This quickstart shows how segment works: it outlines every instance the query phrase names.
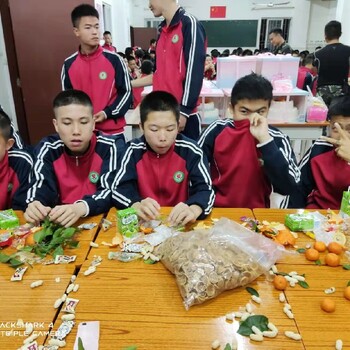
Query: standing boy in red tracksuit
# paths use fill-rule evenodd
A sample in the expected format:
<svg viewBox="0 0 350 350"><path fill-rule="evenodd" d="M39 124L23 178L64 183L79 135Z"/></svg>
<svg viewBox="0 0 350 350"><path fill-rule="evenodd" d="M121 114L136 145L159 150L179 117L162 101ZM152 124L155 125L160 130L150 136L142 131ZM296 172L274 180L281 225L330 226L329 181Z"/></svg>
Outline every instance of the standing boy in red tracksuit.
<svg viewBox="0 0 350 350"><path fill-rule="evenodd" d="M272 86L270 82L261 76L254 74L250 74L238 80L232 90L231 97L231 111L233 115L233 120L228 119L215 121L204 131L199 140L199 144L208 158L211 170L211 175L216 196L215 207L235 207L258 208L270 206L269 196L272 190L283 195L291 194L295 190L300 178L300 172L296 164L295 157L290 144L289 138L277 129L268 125L267 116L272 97Z"/></svg>
<svg viewBox="0 0 350 350"><path fill-rule="evenodd" d="M298 191L293 192L289 199L289 207L294 208L331 209L339 209L342 201L343 191L347 191L350 185L350 96L347 95L339 97L335 97L332 101L328 114L330 118L330 137L322 137L322 139L316 140L300 162L301 180L298 187Z"/></svg>
<svg viewBox="0 0 350 350"><path fill-rule="evenodd" d="M25 205L26 192L28 189L33 163L32 159L29 154L21 150L12 148L15 142L12 136L11 120L3 110L0 110L0 190L0 210L12 208L14 209L23 210Z"/></svg>
<svg viewBox="0 0 350 350"><path fill-rule="evenodd" d="M105 31L103 34L103 38L105 42L103 46L102 47L107 50L112 52L117 53L117 51L116 47L112 45L112 37L110 32L109 31Z"/></svg>
<svg viewBox="0 0 350 350"><path fill-rule="evenodd" d="M163 16L165 19L158 28L159 32L156 48L156 65L153 77L147 77L132 82L133 87L143 86L153 84L153 90L156 91L160 90L169 92L175 96L180 106L180 115L179 130L185 135L197 141L201 128L201 120L199 115L196 111L199 96L202 86L206 53L206 35L203 27L199 21L191 15L186 13L184 9L178 6L176 0L149 0L149 6L155 17Z"/></svg>
<svg viewBox="0 0 350 350"><path fill-rule="evenodd" d="M117 168L117 149L115 140L111 137L103 135L99 132L94 133L95 124L92 103L88 95L81 91L75 90L67 90L58 94L54 100L53 105L55 118L53 123L58 134L52 135L43 139L35 149L36 160L34 164L33 177L27 196L27 208L25 212L25 217L28 222L36 223L42 220L48 215L50 220L67 227L72 225L81 217L100 214L108 211L110 207L110 192L103 187L111 171Z"/></svg>
<svg viewBox="0 0 350 350"><path fill-rule="evenodd" d="M131 100L131 86L127 68L121 57L114 53L103 49L99 44L99 14L95 8L87 4L83 4L72 10L71 17L75 34L81 43L78 51L66 59L62 68L61 78L63 90L72 89L76 89L81 90L88 94L93 103L94 111L94 117L96 124L96 129L107 134L118 134L122 135L126 123L124 116L130 106Z"/></svg>
<svg viewBox="0 0 350 350"><path fill-rule="evenodd" d="M202 151L193 141L178 133L180 112L178 104L174 96L166 92L156 90L145 97L140 106L141 127L144 133L142 137L128 142L125 153L121 161L120 168L117 172L112 185L113 192L112 196L113 204L119 208L134 207L141 218L145 220L154 219L159 215L160 206L174 206L168 218L171 224L185 224L208 215L211 211L215 196L213 191L207 163Z"/></svg>

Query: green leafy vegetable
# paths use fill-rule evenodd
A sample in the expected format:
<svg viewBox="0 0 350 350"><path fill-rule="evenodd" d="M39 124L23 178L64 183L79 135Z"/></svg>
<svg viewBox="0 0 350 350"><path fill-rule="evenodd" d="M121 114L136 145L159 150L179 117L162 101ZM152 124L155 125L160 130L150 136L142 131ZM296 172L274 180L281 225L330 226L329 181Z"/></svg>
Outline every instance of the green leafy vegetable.
<svg viewBox="0 0 350 350"><path fill-rule="evenodd" d="M5 255L7 254L0 253L0 262L2 263L6 263L10 261L11 257L12 256Z"/></svg>
<svg viewBox="0 0 350 350"><path fill-rule="evenodd" d="M303 288L308 289L309 287L308 283L304 281L299 281L298 284Z"/></svg>
<svg viewBox="0 0 350 350"><path fill-rule="evenodd" d="M259 294L254 288L250 287L246 287L247 292L254 296L259 297Z"/></svg>
<svg viewBox="0 0 350 350"><path fill-rule="evenodd" d="M11 267L16 268L24 264L23 263L23 262L20 261L14 258L11 258L9 262Z"/></svg>
<svg viewBox="0 0 350 350"><path fill-rule="evenodd" d="M343 269L348 270L350 270L350 265L349 264L345 264L344 266L343 264Z"/></svg>
<svg viewBox="0 0 350 350"><path fill-rule="evenodd" d="M348 286L350 286L350 280L347 285Z"/></svg>
<svg viewBox="0 0 350 350"><path fill-rule="evenodd" d="M321 266L322 264L321 260L316 260L315 263L316 265Z"/></svg>
<svg viewBox="0 0 350 350"><path fill-rule="evenodd" d="M145 262L143 263L148 264L154 264L157 262L151 259L148 259L143 261Z"/></svg>
<svg viewBox="0 0 350 350"><path fill-rule="evenodd" d="M133 345L134 346L129 346L125 348L121 349L124 350L137 350L137 346Z"/></svg>
<svg viewBox="0 0 350 350"><path fill-rule="evenodd" d="M237 333L244 336L248 336L253 333L252 328L254 326L255 326L263 332L268 330L268 324L269 322L267 317L263 315L252 315L254 316L249 316L245 321L241 323Z"/></svg>
<svg viewBox="0 0 350 350"><path fill-rule="evenodd" d="M225 350L232 350L232 348L230 344L228 343L227 343L224 349Z"/></svg>
<svg viewBox="0 0 350 350"><path fill-rule="evenodd" d="M78 340L78 350L85 350L84 346L83 345L82 339L79 337Z"/></svg>
<svg viewBox="0 0 350 350"><path fill-rule="evenodd" d="M304 248L299 248L301 249L297 249L296 251L301 254L305 253L306 249Z"/></svg>

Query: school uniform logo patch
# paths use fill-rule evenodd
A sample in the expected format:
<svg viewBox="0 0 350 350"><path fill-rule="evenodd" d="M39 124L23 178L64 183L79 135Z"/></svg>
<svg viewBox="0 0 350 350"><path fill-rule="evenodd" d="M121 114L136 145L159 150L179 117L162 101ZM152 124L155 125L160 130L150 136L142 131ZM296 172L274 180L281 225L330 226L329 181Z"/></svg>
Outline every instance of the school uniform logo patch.
<svg viewBox="0 0 350 350"><path fill-rule="evenodd" d="M103 71L99 73L99 77L101 80L105 80L107 77L107 73Z"/></svg>
<svg viewBox="0 0 350 350"><path fill-rule="evenodd" d="M176 44L179 40L179 37L176 33L172 38L172 43Z"/></svg>
<svg viewBox="0 0 350 350"><path fill-rule="evenodd" d="M9 183L7 188L7 192L9 193L12 192L13 186L13 184L11 183Z"/></svg>
<svg viewBox="0 0 350 350"><path fill-rule="evenodd" d="M174 173L173 178L176 183L180 183L183 182L183 181L185 177L184 173L180 171L178 171Z"/></svg>
<svg viewBox="0 0 350 350"><path fill-rule="evenodd" d="M96 184L98 181L100 177L98 173L94 171L93 171L89 173L89 179L91 183Z"/></svg>

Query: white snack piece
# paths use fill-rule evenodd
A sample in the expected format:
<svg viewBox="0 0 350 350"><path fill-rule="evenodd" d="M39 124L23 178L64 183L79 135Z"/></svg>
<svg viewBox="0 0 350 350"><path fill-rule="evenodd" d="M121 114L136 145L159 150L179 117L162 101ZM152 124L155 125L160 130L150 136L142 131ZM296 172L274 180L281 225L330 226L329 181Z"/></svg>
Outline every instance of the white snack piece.
<svg viewBox="0 0 350 350"><path fill-rule="evenodd" d="M34 329L34 327L32 323L28 322L25 325L25 334L28 336L30 336L32 333Z"/></svg>
<svg viewBox="0 0 350 350"><path fill-rule="evenodd" d="M282 291L279 295L279 301L282 303L284 303L286 300L285 296L283 292Z"/></svg>
<svg viewBox="0 0 350 350"><path fill-rule="evenodd" d="M225 318L227 319L225 320L232 321L233 321L235 317L235 314L233 313L229 313L227 314L226 314Z"/></svg>
<svg viewBox="0 0 350 350"><path fill-rule="evenodd" d="M249 303L247 303L246 306L246 310L249 314L252 313L253 309L251 304Z"/></svg>
<svg viewBox="0 0 350 350"><path fill-rule="evenodd" d="M75 284L73 290L73 292L77 292L80 286L79 284Z"/></svg>
<svg viewBox="0 0 350 350"><path fill-rule="evenodd" d="M69 284L69 286L67 288L66 293L68 294L72 292L74 288L74 284L73 283Z"/></svg>
<svg viewBox="0 0 350 350"><path fill-rule="evenodd" d="M285 331L285 336L289 338L297 341L302 339L301 335L298 333L297 333L290 331Z"/></svg>
<svg viewBox="0 0 350 350"><path fill-rule="evenodd" d="M216 339L216 340L213 341L211 345L211 348L214 350L219 348L220 346L220 341Z"/></svg>
<svg viewBox="0 0 350 350"><path fill-rule="evenodd" d="M72 275L70 280L72 284L73 282L74 284L75 279L76 281L77 276L76 275Z"/></svg>
<svg viewBox="0 0 350 350"><path fill-rule="evenodd" d="M100 245L94 242L90 242L90 246L94 248L98 248L99 246Z"/></svg>
<svg viewBox="0 0 350 350"><path fill-rule="evenodd" d="M23 340L23 344L26 344L31 343L39 337L39 334L33 333L35 334L33 334L25 339Z"/></svg>
<svg viewBox="0 0 350 350"><path fill-rule="evenodd" d="M60 347L64 347L66 346L66 342L64 340L60 340L52 338L53 339L50 339L48 343L53 346L55 345Z"/></svg>
<svg viewBox="0 0 350 350"><path fill-rule="evenodd" d="M263 340L263 336L261 333L260 335L254 334L250 334L250 336L249 336L251 340L258 342L262 342L264 339Z"/></svg>
<svg viewBox="0 0 350 350"><path fill-rule="evenodd" d="M54 304L54 308L56 309L59 308L59 307L62 303L63 302L61 298L60 298L56 300Z"/></svg>
<svg viewBox="0 0 350 350"><path fill-rule="evenodd" d="M338 339L337 341L336 339L335 348L337 350L342 350L343 348L343 344L342 340Z"/></svg>
<svg viewBox="0 0 350 350"><path fill-rule="evenodd" d="M56 283L60 283L60 277L56 277L55 280Z"/></svg>
<svg viewBox="0 0 350 350"><path fill-rule="evenodd" d="M42 280L38 280L33 282L32 282L30 286L32 288L36 288L42 285L43 285L44 281Z"/></svg>
<svg viewBox="0 0 350 350"><path fill-rule="evenodd" d="M75 319L75 314L64 314L66 315L62 315L61 319L63 320L61 321L70 321Z"/></svg>
<svg viewBox="0 0 350 350"><path fill-rule="evenodd" d="M254 295L252 295L251 299L258 304L261 304L262 301L261 298Z"/></svg>
<svg viewBox="0 0 350 350"><path fill-rule="evenodd" d="M94 266L90 266L85 272L84 270L84 275L87 276L96 272L96 267Z"/></svg>

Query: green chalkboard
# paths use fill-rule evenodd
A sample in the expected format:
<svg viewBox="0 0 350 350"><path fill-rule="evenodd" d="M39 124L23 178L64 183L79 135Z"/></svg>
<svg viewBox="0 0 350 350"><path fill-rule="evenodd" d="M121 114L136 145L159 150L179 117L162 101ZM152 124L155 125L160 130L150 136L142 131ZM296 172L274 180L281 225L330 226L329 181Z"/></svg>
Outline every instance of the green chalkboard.
<svg viewBox="0 0 350 350"><path fill-rule="evenodd" d="M206 31L208 42L208 47L256 47L257 43L258 20L210 20L206 21L201 21Z"/></svg>

